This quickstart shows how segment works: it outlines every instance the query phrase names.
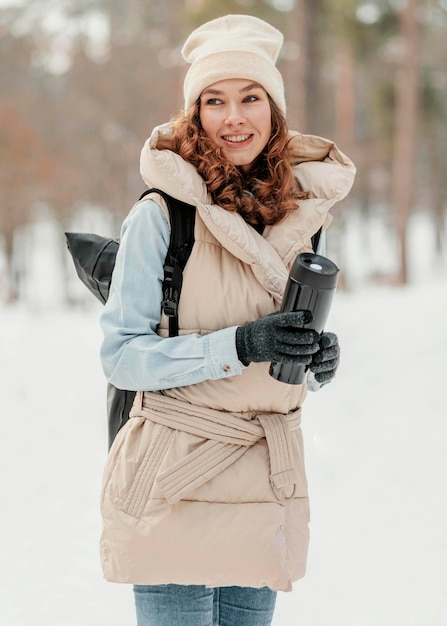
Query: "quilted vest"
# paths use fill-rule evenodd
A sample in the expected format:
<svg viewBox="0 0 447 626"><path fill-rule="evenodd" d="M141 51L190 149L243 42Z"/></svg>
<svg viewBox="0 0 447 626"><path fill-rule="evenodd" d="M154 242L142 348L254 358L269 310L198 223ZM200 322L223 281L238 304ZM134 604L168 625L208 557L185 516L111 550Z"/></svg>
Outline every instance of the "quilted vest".
<svg viewBox="0 0 447 626"><path fill-rule="evenodd" d="M281 384L268 375L269 363L250 364L242 374L154 393L138 393L128 424L120 431L110 451L105 470L101 504L103 519L101 551L104 574L108 580L138 584L203 584L210 587L235 585L290 590L292 582L304 575L308 544L308 499L300 421L306 386ZM290 267L297 253L311 250L310 236L329 223L328 209L349 191L355 171L351 161L327 140L293 134L297 162L295 173L311 198L300 202L300 208L280 224L266 227L262 236L235 213L228 212L213 204L204 184L194 168L169 149L170 124L157 128L142 150L141 169L145 182L196 206L195 245L184 272L179 314L180 332L204 334L257 319L279 308ZM167 319L162 317L158 333L167 337Z"/></svg>

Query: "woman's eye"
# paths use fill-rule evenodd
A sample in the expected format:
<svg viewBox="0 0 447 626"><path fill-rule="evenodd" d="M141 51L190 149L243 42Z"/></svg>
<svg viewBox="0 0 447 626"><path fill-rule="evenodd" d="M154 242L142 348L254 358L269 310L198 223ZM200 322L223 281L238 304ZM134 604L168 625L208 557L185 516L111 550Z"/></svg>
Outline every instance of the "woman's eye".
<svg viewBox="0 0 447 626"><path fill-rule="evenodd" d="M206 102L207 105L217 105L222 103L222 101L220 99L216 98L210 98L212 99L208 99Z"/></svg>
<svg viewBox="0 0 447 626"><path fill-rule="evenodd" d="M249 95L243 100L246 102L254 102L258 100L259 98L257 96L253 95Z"/></svg>

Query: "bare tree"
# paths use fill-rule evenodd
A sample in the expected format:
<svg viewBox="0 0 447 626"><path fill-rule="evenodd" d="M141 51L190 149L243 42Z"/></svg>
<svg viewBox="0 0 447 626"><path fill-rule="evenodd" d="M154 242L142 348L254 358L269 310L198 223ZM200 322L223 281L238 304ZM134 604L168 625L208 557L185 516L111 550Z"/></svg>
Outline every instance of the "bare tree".
<svg viewBox="0 0 447 626"><path fill-rule="evenodd" d="M418 83L419 69L418 58L419 28L417 16L417 0L406 0L398 13L399 25L399 36L401 56L397 69L395 94L395 124L392 171L392 196L396 227L400 249L400 261L397 279L397 283L402 285L408 283L407 252L407 225L413 202L414 193L415 154L417 131L418 105Z"/></svg>
<svg viewBox="0 0 447 626"><path fill-rule="evenodd" d="M284 71L287 95L289 115L292 126L305 133L311 133L316 124L316 89L318 78L318 55L317 48L318 12L321 4L320 0L304 0L295 2L285 25L285 37L286 61L284 65Z"/></svg>

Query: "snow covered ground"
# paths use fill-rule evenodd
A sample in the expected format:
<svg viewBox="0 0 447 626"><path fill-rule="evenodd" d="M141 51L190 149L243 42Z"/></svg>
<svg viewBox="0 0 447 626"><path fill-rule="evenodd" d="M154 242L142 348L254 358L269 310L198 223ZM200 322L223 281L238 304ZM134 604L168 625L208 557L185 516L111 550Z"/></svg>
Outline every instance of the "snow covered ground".
<svg viewBox="0 0 447 626"><path fill-rule="evenodd" d="M445 277L396 291L385 287L337 294L328 327L339 333L344 358L335 382L307 399L303 422L312 508L311 543L307 577L294 585L293 593L279 595L274 626L445 626L447 622L447 443L447 281ZM129 626L135 623L131 589L125 586L103 582L97 549L100 530L98 499L107 441L104 404L105 385L98 357L100 334L97 322L100 304L87 311L35 311L19 307L0 309L0 404L2 427L0 442L0 492L2 500L0 522L0 624L7 626Z"/></svg>

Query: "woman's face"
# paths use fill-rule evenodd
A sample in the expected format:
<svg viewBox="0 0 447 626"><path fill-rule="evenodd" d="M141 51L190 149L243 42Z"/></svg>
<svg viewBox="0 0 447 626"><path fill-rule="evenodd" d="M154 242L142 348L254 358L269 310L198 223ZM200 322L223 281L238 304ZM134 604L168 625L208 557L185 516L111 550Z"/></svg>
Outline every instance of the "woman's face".
<svg viewBox="0 0 447 626"><path fill-rule="evenodd" d="M263 150L270 138L272 128L270 103L266 92L258 83L244 79L229 79L214 83L203 91L200 97L200 120L206 135L222 148L225 155L229 161L247 171L258 156Z"/></svg>

